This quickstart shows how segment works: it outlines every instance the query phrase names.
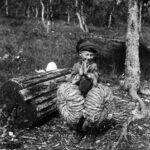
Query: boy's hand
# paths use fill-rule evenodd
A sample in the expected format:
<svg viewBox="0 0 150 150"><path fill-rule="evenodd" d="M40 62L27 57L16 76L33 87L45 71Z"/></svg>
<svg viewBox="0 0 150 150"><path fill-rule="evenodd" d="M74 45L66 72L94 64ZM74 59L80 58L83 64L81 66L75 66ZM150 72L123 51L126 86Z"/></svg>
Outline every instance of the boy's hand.
<svg viewBox="0 0 150 150"><path fill-rule="evenodd" d="M83 73L86 74L88 73L89 67L88 65L87 67L87 62L83 62L82 67L83 65Z"/></svg>
<svg viewBox="0 0 150 150"><path fill-rule="evenodd" d="M83 65L81 65L81 68L79 70L79 75L82 76L83 74Z"/></svg>
<svg viewBox="0 0 150 150"><path fill-rule="evenodd" d="M87 75L91 80L92 78L93 84L93 86L97 86L98 84L97 79L94 74L90 73L87 74Z"/></svg>

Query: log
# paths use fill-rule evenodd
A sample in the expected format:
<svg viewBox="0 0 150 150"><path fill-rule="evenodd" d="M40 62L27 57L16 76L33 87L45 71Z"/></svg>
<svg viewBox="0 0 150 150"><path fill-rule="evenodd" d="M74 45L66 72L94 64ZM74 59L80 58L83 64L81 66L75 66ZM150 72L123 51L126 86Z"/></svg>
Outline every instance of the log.
<svg viewBox="0 0 150 150"><path fill-rule="evenodd" d="M58 85L62 83L67 81L69 76L70 76L71 71L72 70L64 68L66 69L58 69L54 71L51 71L43 73L13 78L4 83L0 90L0 95L2 98L0 102L4 107L5 105L4 110L11 119L11 120L16 128L20 128L29 127L33 125L37 121L42 119L56 111L57 111L56 104L56 94Z"/></svg>

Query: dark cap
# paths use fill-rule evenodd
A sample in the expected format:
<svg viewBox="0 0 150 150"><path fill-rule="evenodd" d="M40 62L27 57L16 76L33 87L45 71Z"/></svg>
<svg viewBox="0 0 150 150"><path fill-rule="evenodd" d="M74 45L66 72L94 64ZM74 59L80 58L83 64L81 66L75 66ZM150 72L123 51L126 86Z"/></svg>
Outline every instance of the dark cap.
<svg viewBox="0 0 150 150"><path fill-rule="evenodd" d="M99 49L100 49L98 45L93 42L89 40L84 39L80 39L82 40L79 40L76 47L76 51L79 53L82 51L89 51L94 53L98 53Z"/></svg>

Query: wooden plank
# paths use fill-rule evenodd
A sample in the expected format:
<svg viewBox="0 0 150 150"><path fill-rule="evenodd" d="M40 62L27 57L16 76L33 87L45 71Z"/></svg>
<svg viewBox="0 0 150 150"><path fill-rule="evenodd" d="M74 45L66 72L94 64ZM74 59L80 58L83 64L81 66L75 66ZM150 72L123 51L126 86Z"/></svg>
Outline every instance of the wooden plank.
<svg viewBox="0 0 150 150"><path fill-rule="evenodd" d="M66 74L70 74L70 71L68 70L62 70L60 71L52 71L48 73L50 74L46 74L46 75L39 78L35 78L31 80L28 80L24 82L24 86L25 88L30 86L34 86L36 84L50 80L63 76L68 75Z"/></svg>
<svg viewBox="0 0 150 150"><path fill-rule="evenodd" d="M22 88L26 88L27 87L32 86L41 82L42 82L56 78L60 76L62 76L66 75L66 78L68 74L69 75L71 71L71 69L59 69L57 70L51 71L43 73L41 73L33 75L23 76L16 78L9 79L13 82L17 82L16 83L22 86Z"/></svg>
<svg viewBox="0 0 150 150"><path fill-rule="evenodd" d="M40 83L30 87L20 90L19 92L22 96L25 102L26 101L30 100L44 93L46 93L57 89L58 83L59 85L62 81L63 83L66 78L65 76L61 76L63 77L56 78L52 80Z"/></svg>
<svg viewBox="0 0 150 150"><path fill-rule="evenodd" d="M50 99L52 99L56 97L56 94L57 90L55 90L50 92L49 92L39 96L39 97L31 100L34 101L34 104L37 105L46 101Z"/></svg>
<svg viewBox="0 0 150 150"><path fill-rule="evenodd" d="M56 105L51 105L51 107L47 107L49 108L44 111L41 111L37 112L37 118L40 118L47 115L52 113L57 110L57 109Z"/></svg>
<svg viewBox="0 0 150 150"><path fill-rule="evenodd" d="M38 105L37 106L36 108L37 112L41 111L46 108L51 107L53 104L54 106L56 102L55 99L50 99Z"/></svg>

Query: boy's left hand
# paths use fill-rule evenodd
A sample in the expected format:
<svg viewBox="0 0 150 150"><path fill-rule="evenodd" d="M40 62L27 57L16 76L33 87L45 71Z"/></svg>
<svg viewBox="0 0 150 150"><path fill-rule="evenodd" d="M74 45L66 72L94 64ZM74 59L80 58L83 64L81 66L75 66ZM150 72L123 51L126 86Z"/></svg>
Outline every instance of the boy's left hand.
<svg viewBox="0 0 150 150"><path fill-rule="evenodd" d="M92 79L94 87L95 86L97 86L98 82L97 83L97 79L94 74L90 73L88 73L87 76L91 79Z"/></svg>

